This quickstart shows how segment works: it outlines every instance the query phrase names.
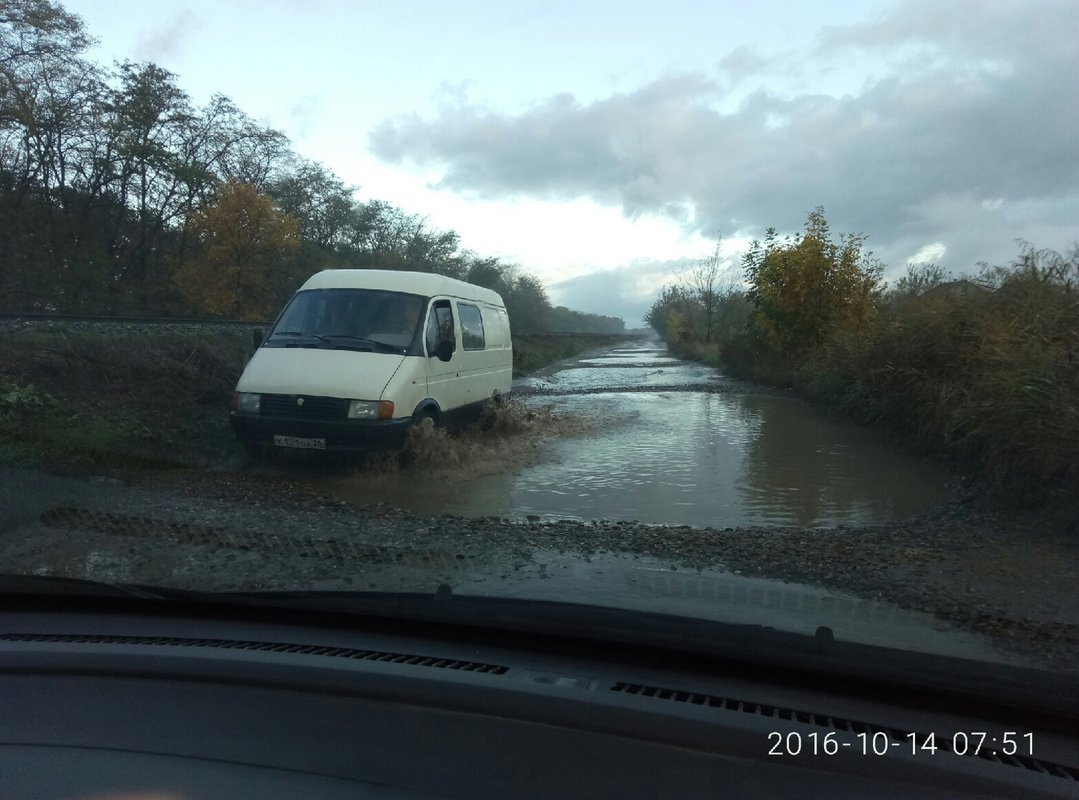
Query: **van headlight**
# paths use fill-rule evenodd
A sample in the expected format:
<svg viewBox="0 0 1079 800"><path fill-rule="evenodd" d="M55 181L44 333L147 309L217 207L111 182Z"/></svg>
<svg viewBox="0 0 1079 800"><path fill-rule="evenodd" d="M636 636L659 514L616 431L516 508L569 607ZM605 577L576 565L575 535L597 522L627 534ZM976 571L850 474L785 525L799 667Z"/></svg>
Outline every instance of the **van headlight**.
<svg viewBox="0 0 1079 800"><path fill-rule="evenodd" d="M261 395L257 393L241 392L236 393L236 409L241 412L257 414L260 413L260 403Z"/></svg>
<svg viewBox="0 0 1079 800"><path fill-rule="evenodd" d="M375 401L351 400L348 409L348 419L389 419L393 418L394 408L394 403L390 401Z"/></svg>

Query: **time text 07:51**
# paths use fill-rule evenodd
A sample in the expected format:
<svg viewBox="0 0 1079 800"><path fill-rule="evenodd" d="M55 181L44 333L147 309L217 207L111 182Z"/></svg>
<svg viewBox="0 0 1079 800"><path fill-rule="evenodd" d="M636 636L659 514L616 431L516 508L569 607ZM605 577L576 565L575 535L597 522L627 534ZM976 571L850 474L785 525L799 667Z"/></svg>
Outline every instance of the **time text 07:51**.
<svg viewBox="0 0 1079 800"><path fill-rule="evenodd" d="M983 731L957 732L948 737L930 733L908 733L898 737L885 731L865 732L842 736L836 731L808 733L770 731L768 756L835 755L843 751L868 756L881 756L904 751L914 755L935 755L939 752L976 756L986 751L1007 756L1033 756L1033 733L1009 731L995 734Z"/></svg>

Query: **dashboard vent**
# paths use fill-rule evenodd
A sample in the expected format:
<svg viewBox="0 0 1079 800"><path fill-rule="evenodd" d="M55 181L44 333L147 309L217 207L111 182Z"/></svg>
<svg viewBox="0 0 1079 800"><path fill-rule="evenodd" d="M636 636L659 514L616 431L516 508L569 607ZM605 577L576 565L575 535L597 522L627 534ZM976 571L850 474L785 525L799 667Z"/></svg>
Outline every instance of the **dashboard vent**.
<svg viewBox="0 0 1079 800"><path fill-rule="evenodd" d="M905 744L914 736L916 742L924 741L929 734L792 709L713 695L630 683L619 682L611 685L611 691L674 702L689 703L727 711L737 711L757 716L808 724L835 731L872 736L879 733L887 735L890 742ZM1079 782L1079 769L1021 755L1011 756L982 747L977 753L970 751L959 754L1010 766L1023 768L1038 773ZM937 747L943 751L955 753L951 739L937 735L934 739Z"/></svg>
<svg viewBox="0 0 1079 800"><path fill-rule="evenodd" d="M508 667L502 665L418 655L325 646L216 639L203 639L145 636L34 634L0 634L0 640L19 642L157 646L200 648L214 648L329 657L381 662L500 675L508 671Z"/></svg>

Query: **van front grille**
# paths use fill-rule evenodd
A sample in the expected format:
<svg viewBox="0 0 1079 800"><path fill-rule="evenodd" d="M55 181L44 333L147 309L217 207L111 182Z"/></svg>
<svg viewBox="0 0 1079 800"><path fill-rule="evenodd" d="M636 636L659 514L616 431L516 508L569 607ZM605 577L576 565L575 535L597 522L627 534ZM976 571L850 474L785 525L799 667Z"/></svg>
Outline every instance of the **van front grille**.
<svg viewBox="0 0 1079 800"><path fill-rule="evenodd" d="M301 395L263 394L260 401L260 414L264 416L273 416L306 419L329 420L343 420L347 418L349 399Z"/></svg>

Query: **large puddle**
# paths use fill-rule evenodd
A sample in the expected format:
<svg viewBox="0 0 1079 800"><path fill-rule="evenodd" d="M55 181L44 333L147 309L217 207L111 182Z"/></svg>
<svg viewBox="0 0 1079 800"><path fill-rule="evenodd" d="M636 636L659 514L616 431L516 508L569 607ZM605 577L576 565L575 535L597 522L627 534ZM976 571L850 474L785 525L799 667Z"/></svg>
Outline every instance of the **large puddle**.
<svg viewBox="0 0 1079 800"><path fill-rule="evenodd" d="M615 348L600 356L580 359L550 374L519 381L516 388L530 407L547 409L548 422L562 420L545 436L467 441L446 449L446 459L394 472L369 471L331 479L322 486L350 501L386 503L420 513L479 516L638 520L642 522L722 527L753 525L826 526L879 523L906 519L928 510L945 499L948 475L940 468L900 451L876 430L836 420L816 407L731 381L713 369L673 359L656 341L642 341Z"/></svg>

